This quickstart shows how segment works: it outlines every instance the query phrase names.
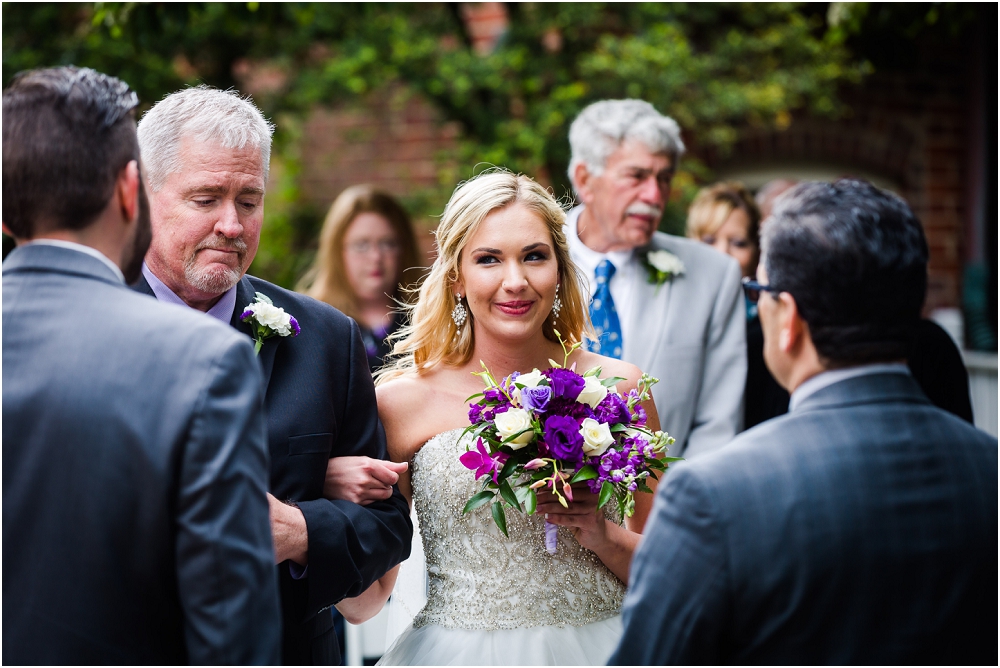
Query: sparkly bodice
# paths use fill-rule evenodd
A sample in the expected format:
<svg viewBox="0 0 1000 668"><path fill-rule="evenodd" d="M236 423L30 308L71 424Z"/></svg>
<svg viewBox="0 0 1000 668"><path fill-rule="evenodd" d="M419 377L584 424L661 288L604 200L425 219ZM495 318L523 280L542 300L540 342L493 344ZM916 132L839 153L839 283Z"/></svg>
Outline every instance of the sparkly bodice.
<svg viewBox="0 0 1000 668"><path fill-rule="evenodd" d="M461 428L434 436L415 455L412 465L413 496L426 557L429 584L427 604L413 621L414 627L435 624L451 628L491 630L546 626L579 626L611 617L619 613L626 588L603 564L594 553L580 546L568 529L559 527L557 553L551 556L544 547L544 518L507 509L508 538L502 534L493 522L488 505L463 515L464 503L481 488L471 472L458 459L465 450Z"/></svg>

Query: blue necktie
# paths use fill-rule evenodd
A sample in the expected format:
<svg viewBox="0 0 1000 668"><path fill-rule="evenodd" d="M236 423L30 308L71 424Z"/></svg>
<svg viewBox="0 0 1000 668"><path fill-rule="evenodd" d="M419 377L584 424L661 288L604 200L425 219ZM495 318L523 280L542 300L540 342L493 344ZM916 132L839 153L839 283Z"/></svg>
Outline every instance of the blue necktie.
<svg viewBox="0 0 1000 668"><path fill-rule="evenodd" d="M591 351L602 355L619 359L622 355L622 341L620 320L615 307L610 290L610 281L616 270L615 265L605 258L595 269L596 289L590 303L590 314L593 325L598 338L597 342L591 342L589 347Z"/></svg>

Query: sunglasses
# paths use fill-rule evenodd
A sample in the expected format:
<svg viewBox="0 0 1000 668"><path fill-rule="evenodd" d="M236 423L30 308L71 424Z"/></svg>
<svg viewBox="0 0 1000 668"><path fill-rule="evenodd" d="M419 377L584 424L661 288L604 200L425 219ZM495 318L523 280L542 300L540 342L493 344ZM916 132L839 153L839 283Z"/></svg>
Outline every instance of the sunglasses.
<svg viewBox="0 0 1000 668"><path fill-rule="evenodd" d="M769 292L775 295L783 291L770 285L762 284L748 277L742 278L742 287L747 300L754 304L757 303L762 292Z"/></svg>

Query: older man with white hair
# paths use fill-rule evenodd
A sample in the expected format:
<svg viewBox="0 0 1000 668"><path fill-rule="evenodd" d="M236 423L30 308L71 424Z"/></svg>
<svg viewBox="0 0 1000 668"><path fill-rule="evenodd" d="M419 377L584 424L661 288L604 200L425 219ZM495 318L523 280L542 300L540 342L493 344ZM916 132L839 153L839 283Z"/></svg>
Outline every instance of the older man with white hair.
<svg viewBox="0 0 1000 668"><path fill-rule="evenodd" d="M376 463L379 472L390 477L363 506L349 500L323 498L332 462L351 460L363 471L386 455L384 432L378 420L374 389L358 326L349 318L325 304L245 274L258 248L273 129L253 104L235 93L202 86L173 93L150 109L139 124L138 136L149 187L153 237L136 290L201 311L243 332L254 341L265 384L264 404L270 460L270 515L281 588L284 664L339 665L340 656L329 607L348 597L355 597L408 555L412 533L407 502L392 485L403 465Z"/></svg>
<svg viewBox="0 0 1000 668"><path fill-rule="evenodd" d="M642 100L608 100L591 104L580 113L569 130L572 156L568 172L581 205L570 212L566 225L572 257L591 282L591 314L598 340L592 347L596 352L629 361L661 381L652 391L662 425L678 440L671 454L692 458L723 446L740 431L746 370L744 310L738 263L704 245L657 231L677 164L684 148L677 123Z"/></svg>

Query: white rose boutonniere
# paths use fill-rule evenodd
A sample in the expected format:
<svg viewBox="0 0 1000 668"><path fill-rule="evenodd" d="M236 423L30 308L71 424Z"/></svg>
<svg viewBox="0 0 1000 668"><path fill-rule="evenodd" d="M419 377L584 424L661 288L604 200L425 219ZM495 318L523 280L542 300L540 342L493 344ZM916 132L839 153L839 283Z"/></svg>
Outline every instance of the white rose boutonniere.
<svg viewBox="0 0 1000 668"><path fill-rule="evenodd" d="M241 316L241 321L250 323L254 330L255 354L259 354L263 341L274 336L297 336L301 330L300 326L294 317L285 312L282 308L274 306L270 298L257 291L255 300L245 308Z"/></svg>
<svg viewBox="0 0 1000 668"><path fill-rule="evenodd" d="M683 262L675 255L666 250L659 249L647 252L645 256L645 263L648 274L648 282L657 286L657 290L666 282L670 280L675 276L682 275L685 270Z"/></svg>

